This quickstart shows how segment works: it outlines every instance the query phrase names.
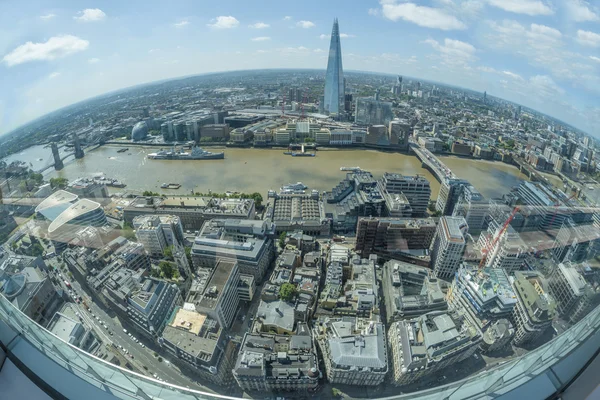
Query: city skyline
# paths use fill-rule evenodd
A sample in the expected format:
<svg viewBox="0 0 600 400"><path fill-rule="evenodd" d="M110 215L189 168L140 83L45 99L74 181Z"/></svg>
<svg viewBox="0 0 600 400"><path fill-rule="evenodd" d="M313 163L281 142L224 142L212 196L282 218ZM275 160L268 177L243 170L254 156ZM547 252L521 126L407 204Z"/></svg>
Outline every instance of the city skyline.
<svg viewBox="0 0 600 400"><path fill-rule="evenodd" d="M582 0L499 2L494 0L484 1L435 0L419 4L385 0L360 3L360 7L345 7L348 3L293 5L274 4L267 11L242 3L235 6L205 5L201 16L191 3L174 7L138 7L135 2L124 4L108 2L85 9L76 2L67 2L56 8L33 0L28 8L11 1L0 5L2 28L0 43L0 82L5 90L0 97L0 123L2 134L46 113L96 95L133 85L180 76L228 70L295 67L324 69L326 64L326 44L331 18L337 15L345 29L340 35L344 42L347 69L391 73L465 87L516 102L553 116L597 136L595 128L600 120L600 82L598 49L600 45L599 10L592 4Z"/></svg>

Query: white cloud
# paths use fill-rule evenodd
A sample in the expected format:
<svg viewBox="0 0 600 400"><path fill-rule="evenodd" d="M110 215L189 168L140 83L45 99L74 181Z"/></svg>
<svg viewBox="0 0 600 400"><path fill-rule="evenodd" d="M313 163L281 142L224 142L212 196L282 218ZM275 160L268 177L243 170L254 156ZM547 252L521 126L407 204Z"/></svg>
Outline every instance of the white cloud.
<svg viewBox="0 0 600 400"><path fill-rule="evenodd" d="M501 72L503 73L503 74L517 80L524 80L519 74L509 71L505 70Z"/></svg>
<svg viewBox="0 0 600 400"><path fill-rule="evenodd" d="M82 11L80 11L78 16L72 17L76 20L80 22L90 22L99 21L103 20L106 16L106 14L101 10L97 8L93 9L85 9Z"/></svg>
<svg viewBox="0 0 600 400"><path fill-rule="evenodd" d="M101 60L98 58L90 58L88 61L89 64L94 64L99 62Z"/></svg>
<svg viewBox="0 0 600 400"><path fill-rule="evenodd" d="M600 34L591 31L577 30L577 36L576 40L582 45L592 47L600 47Z"/></svg>
<svg viewBox="0 0 600 400"><path fill-rule="evenodd" d="M256 42L263 41L267 41L271 39L271 38L266 36L262 36L260 37L255 37L250 40L254 41L258 41Z"/></svg>
<svg viewBox="0 0 600 400"><path fill-rule="evenodd" d="M59 76L60 76L60 72L54 72L48 75L49 80L50 79L53 79Z"/></svg>
<svg viewBox="0 0 600 400"><path fill-rule="evenodd" d="M57 16L56 15L52 13L47 13L49 14L41 15L39 18L43 20L48 20L52 19Z"/></svg>
<svg viewBox="0 0 600 400"><path fill-rule="evenodd" d="M589 60L590 59L593 61L600 63L600 57L593 56L589 56Z"/></svg>
<svg viewBox="0 0 600 400"><path fill-rule="evenodd" d="M239 22L235 17L231 16L219 16L212 20L211 19L211 23L207 25L212 28L219 29L229 29L237 27L239 24Z"/></svg>
<svg viewBox="0 0 600 400"><path fill-rule="evenodd" d="M292 17L290 16L284 16L283 20L284 20L288 21L292 19Z"/></svg>
<svg viewBox="0 0 600 400"><path fill-rule="evenodd" d="M435 8L417 5L413 3L398 3L394 0L381 0L382 10L383 17L393 21L397 21L401 19L418 25L424 27L445 30L458 30L467 29L466 25L454 16L439 8Z"/></svg>
<svg viewBox="0 0 600 400"><path fill-rule="evenodd" d="M299 27L306 29L310 28L315 27L315 25L312 21L302 20L300 21L298 21L296 25Z"/></svg>
<svg viewBox="0 0 600 400"><path fill-rule="evenodd" d="M249 25L249 28L258 29L262 29L269 28L270 26L270 25L263 22L257 22L257 23Z"/></svg>
<svg viewBox="0 0 600 400"><path fill-rule="evenodd" d="M188 20L182 20L173 24L177 28L182 28L190 24Z"/></svg>
<svg viewBox="0 0 600 400"><path fill-rule="evenodd" d="M150 54L155 53L161 50L158 48L154 48L152 49L151 49L147 52Z"/></svg>
<svg viewBox="0 0 600 400"><path fill-rule="evenodd" d="M89 41L77 37L72 35L53 36L45 42L38 43L28 42L19 46L9 53L4 56L2 60L8 67L32 61L52 60L63 57L85 50L89 45Z"/></svg>
<svg viewBox="0 0 600 400"><path fill-rule="evenodd" d="M533 16L540 15L551 15L555 13L550 7L540 0L489 0L489 4L508 12Z"/></svg>
<svg viewBox="0 0 600 400"><path fill-rule="evenodd" d="M561 95L565 93L564 89L563 89L556 84L552 78L546 75L537 75L530 78L529 81L530 86L543 98L550 98L557 95Z"/></svg>
<svg viewBox="0 0 600 400"><path fill-rule="evenodd" d="M590 9L589 5L586 1L582 0L566 0L565 7L567 11L567 14L571 20L577 22L596 21L600 20L598 14Z"/></svg>
<svg viewBox="0 0 600 400"><path fill-rule="evenodd" d="M313 52L318 53L324 53L325 51L325 50L318 48L317 48L313 50ZM599 60L600 62L600 59Z"/></svg>
<svg viewBox="0 0 600 400"><path fill-rule="evenodd" d="M379 14L379 9L375 8L369 8L368 10L368 14L374 16L378 16Z"/></svg>
<svg viewBox="0 0 600 400"><path fill-rule="evenodd" d="M475 47L467 42L446 38L443 43L443 44L433 39L428 39L423 42L430 45L440 53L442 63L448 66L459 66L466 67L470 61L471 62L477 59L475 55L476 51Z"/></svg>

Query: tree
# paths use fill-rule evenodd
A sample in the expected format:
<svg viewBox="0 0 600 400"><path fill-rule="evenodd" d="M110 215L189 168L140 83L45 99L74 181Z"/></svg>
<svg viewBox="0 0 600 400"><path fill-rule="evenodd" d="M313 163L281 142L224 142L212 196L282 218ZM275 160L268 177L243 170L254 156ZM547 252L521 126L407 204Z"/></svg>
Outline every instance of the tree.
<svg viewBox="0 0 600 400"><path fill-rule="evenodd" d="M66 188L66 187L68 183L68 179L60 177L56 177L58 178L51 178L49 182L50 182L51 187L54 188L62 189Z"/></svg>
<svg viewBox="0 0 600 400"><path fill-rule="evenodd" d="M172 260L173 258L173 246L168 246L163 250L163 254L165 258Z"/></svg>
<svg viewBox="0 0 600 400"><path fill-rule="evenodd" d="M176 271L172 263L171 263L167 261L160 261L159 263L159 267L161 271L163 277L167 279L172 279Z"/></svg>
<svg viewBox="0 0 600 400"><path fill-rule="evenodd" d="M31 255L37 257L42 255L44 251L44 250L43 246L38 243L32 244Z"/></svg>
<svg viewBox="0 0 600 400"><path fill-rule="evenodd" d="M122 236L131 241L137 241L137 236L136 238L135 232L132 227L125 225L124 226L122 230Z"/></svg>
<svg viewBox="0 0 600 400"><path fill-rule="evenodd" d="M257 192L255 192L251 194L250 197L254 200L256 207L260 208L262 206L263 198L261 194Z"/></svg>
<svg viewBox="0 0 600 400"><path fill-rule="evenodd" d="M186 257L190 265L193 265L192 261L191 252L192 248L188 246L184 248L185 250Z"/></svg>
<svg viewBox="0 0 600 400"><path fill-rule="evenodd" d="M159 193L146 190L142 194L142 196L160 196L160 194Z"/></svg>
<svg viewBox="0 0 600 400"><path fill-rule="evenodd" d="M285 301L289 301L293 299L295 296L297 291L296 286L290 283L284 283L280 288L279 294L281 299Z"/></svg>
<svg viewBox="0 0 600 400"><path fill-rule="evenodd" d="M279 244L280 248L284 248L285 244L285 240L287 236L287 232L282 232L279 237Z"/></svg>

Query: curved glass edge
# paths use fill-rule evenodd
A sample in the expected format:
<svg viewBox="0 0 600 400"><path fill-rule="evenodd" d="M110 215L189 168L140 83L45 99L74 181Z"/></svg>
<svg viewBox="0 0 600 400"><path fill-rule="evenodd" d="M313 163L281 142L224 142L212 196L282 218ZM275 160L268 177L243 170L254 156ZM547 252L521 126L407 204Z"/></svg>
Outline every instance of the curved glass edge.
<svg viewBox="0 0 600 400"><path fill-rule="evenodd" d="M201 392L158 381L117 366L87 353L63 341L27 317L0 294L0 323L0 342L26 366L41 379L67 398L80 394L81 386L65 385L55 379L49 381L43 376L48 366L48 359L56 363L67 372L74 375L89 385L90 392L103 393L106 398L113 397L127 399L235 399L232 397ZM385 398L390 400L427 399L453 399L491 397L500 397L509 393L513 396L520 390L533 390L544 398L563 389L580 371L600 347L600 305L579 322L544 345L520 357L476 374L459 381L425 390ZM32 349L42 354L31 356Z"/></svg>

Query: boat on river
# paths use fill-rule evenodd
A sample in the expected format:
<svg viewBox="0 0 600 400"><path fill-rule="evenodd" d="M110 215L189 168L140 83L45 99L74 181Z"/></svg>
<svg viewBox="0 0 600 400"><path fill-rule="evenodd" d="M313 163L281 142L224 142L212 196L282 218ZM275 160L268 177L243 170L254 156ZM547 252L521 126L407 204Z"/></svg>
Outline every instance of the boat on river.
<svg viewBox="0 0 600 400"><path fill-rule="evenodd" d="M155 153L148 154L148 159L161 160L203 160L224 159L224 152L215 153L207 151L199 147L193 147L191 153L187 153L182 149L178 150L172 149L169 151L165 150L161 150Z"/></svg>

